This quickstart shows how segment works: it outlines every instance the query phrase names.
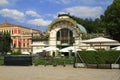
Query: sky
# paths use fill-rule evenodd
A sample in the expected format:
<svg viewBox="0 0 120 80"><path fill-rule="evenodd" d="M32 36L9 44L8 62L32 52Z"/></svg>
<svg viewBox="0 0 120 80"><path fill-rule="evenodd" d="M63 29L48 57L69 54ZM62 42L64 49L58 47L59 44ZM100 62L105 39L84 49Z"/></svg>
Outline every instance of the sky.
<svg viewBox="0 0 120 80"><path fill-rule="evenodd" d="M100 15L104 14L104 12L107 8L113 1L114 0L0 0L0 23L2 23L6 21L10 23L20 25L31 28L35 29L39 29L40 30L45 31L50 23L57 18L57 15L61 13L69 13L74 16L85 19L86 18L90 18L95 19L100 17Z"/></svg>

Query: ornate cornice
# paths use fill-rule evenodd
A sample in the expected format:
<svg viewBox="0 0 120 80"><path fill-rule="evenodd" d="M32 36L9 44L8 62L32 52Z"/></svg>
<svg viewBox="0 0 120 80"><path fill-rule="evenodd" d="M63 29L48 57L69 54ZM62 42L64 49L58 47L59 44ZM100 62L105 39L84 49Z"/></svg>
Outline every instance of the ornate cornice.
<svg viewBox="0 0 120 80"><path fill-rule="evenodd" d="M72 20L74 19L68 18L60 18L59 20L59 18L55 20L49 25L48 26L48 27L47 31L50 31L55 24L61 22L62 21L66 21L72 23L74 27L75 25L75 28L77 24L76 21Z"/></svg>

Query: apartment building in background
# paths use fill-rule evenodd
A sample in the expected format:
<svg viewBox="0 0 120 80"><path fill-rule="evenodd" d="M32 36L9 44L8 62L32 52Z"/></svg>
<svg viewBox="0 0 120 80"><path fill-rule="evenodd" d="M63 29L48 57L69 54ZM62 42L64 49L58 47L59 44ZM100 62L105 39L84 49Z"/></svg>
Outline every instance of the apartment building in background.
<svg viewBox="0 0 120 80"><path fill-rule="evenodd" d="M17 51L20 50L22 52L32 52L32 47L29 45L32 44L32 37L36 37L39 36L39 32L41 31L34 29L30 28L19 25L13 24L6 22L4 22L0 24L0 32L4 33L5 32L9 32L11 34L11 38L13 42L12 41L11 48L13 51Z"/></svg>

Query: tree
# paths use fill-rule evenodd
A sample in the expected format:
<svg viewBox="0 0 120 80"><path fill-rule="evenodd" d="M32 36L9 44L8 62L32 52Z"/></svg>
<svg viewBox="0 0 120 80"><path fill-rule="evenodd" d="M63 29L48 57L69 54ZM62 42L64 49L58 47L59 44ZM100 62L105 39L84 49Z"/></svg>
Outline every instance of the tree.
<svg viewBox="0 0 120 80"><path fill-rule="evenodd" d="M105 10L104 15L101 16L101 19L104 27L105 25L106 28L106 32L114 39L120 41L120 0L114 0L112 4L111 5L107 7L106 12Z"/></svg>
<svg viewBox="0 0 120 80"><path fill-rule="evenodd" d="M1 33L0 36L0 51L3 55L4 54L11 50L11 46L12 40L10 34L7 32L3 33Z"/></svg>
<svg viewBox="0 0 120 80"><path fill-rule="evenodd" d="M105 30L103 29L105 28L101 27L101 22L99 18L95 19L96 20L85 18L87 19L82 19L78 17L72 16L70 17L73 19L78 23L84 26L86 29L88 33L101 33Z"/></svg>

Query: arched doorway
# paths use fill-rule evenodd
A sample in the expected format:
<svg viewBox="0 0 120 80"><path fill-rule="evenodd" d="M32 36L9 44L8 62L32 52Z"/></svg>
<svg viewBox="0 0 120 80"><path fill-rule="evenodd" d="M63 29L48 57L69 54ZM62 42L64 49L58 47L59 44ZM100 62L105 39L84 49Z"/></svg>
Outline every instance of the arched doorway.
<svg viewBox="0 0 120 80"><path fill-rule="evenodd" d="M63 28L59 30L56 35L57 41L57 46L58 48L62 48L70 46L72 46L74 42L73 33L70 29L66 28Z"/></svg>

